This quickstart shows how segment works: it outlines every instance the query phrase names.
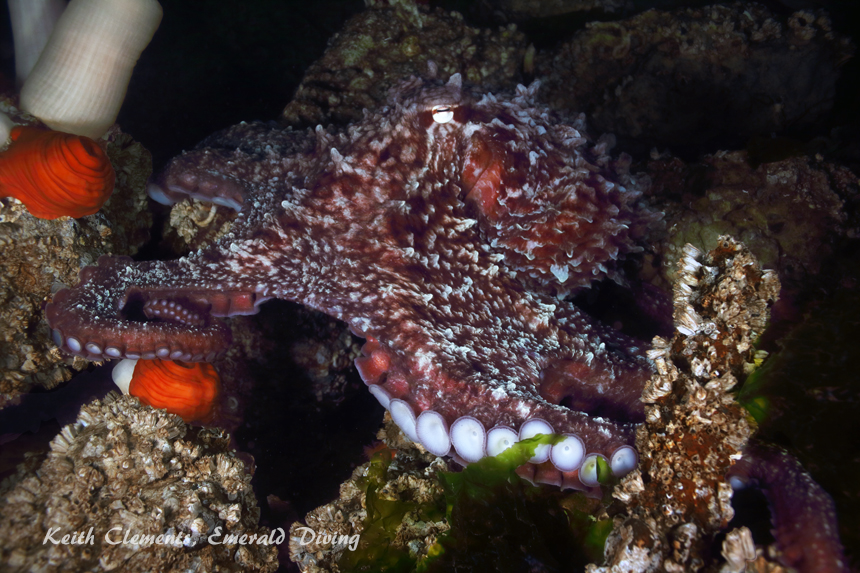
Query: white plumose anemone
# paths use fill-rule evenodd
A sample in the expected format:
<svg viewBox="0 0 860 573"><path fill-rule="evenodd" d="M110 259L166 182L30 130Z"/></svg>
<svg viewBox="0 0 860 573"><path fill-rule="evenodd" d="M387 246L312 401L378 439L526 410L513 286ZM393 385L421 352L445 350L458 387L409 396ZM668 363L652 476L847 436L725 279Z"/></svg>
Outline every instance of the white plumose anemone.
<svg viewBox="0 0 860 573"><path fill-rule="evenodd" d="M38 60L53 31L54 27L64 11L67 3L63 0L9 0L8 5L14 42L16 81L19 87L23 84Z"/></svg>
<svg viewBox="0 0 860 573"><path fill-rule="evenodd" d="M115 121L125 95L132 71L143 49L147 46L161 21L162 9L157 0L72 0L58 22L38 61L23 86L20 95L20 107L38 118L53 129L97 139L102 136Z"/></svg>

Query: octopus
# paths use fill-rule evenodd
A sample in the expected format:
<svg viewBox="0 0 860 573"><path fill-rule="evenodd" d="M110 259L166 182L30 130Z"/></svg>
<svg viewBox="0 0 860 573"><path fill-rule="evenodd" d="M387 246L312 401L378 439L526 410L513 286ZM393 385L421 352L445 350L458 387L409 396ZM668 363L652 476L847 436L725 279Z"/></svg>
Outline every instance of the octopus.
<svg viewBox="0 0 860 573"><path fill-rule="evenodd" d="M622 281L618 261L641 248L637 242L657 216L639 201L645 181L629 173L630 156L611 157L612 138L588 139L583 116L564 118L537 102L538 82L506 96L480 93L464 86L458 73L446 81L413 77L392 88L388 104L344 129L295 130L270 123L243 123L217 133L175 159L151 182L150 197L168 204L190 195L240 211L230 232L209 247L176 260L135 262L123 257L105 257L81 271L78 286L58 291L45 310L55 344L64 351L94 360L128 358L213 361L231 345L230 329L216 318L254 313L271 297L295 301L344 321L355 335L367 339L355 364L364 382L408 437L438 456L451 455L463 465L500 452L513 443L540 434L559 434L557 444L540 446L519 474L533 481L594 492L602 460L619 477L637 466L633 428L645 417L640 392L653 371L642 344L594 321L563 297L604 278Z"/></svg>
<svg viewBox="0 0 860 573"><path fill-rule="evenodd" d="M231 346L231 330L217 318L256 313L269 298L293 300L345 322L354 334L367 340L355 364L370 392L387 409L404 434L434 454L469 464L538 434L557 434L554 444L536 447L534 456L517 471L524 479L599 496L601 465L620 478L638 465L633 431L645 417L641 394L654 369L645 345L591 319L565 297L604 278L624 282L618 263L637 250L648 227L660 218L640 201L646 178L630 174L630 156L610 157L611 136L593 140L586 135L584 116L565 117L537 102L538 82L507 95L483 94L464 85L457 73L446 82L413 77L392 87L388 104L351 126L302 131L262 122L242 123L215 134L175 159L150 183L149 196L167 205L190 196L239 211L230 231L207 248L173 261L139 261L107 255L81 271L79 285L58 291L45 310L55 344L63 351L92 359L165 359L189 362L214 361ZM795 513L807 520L816 499L802 499L803 470L787 456L764 458L754 449L731 475L736 486L754 482L773 491L772 501L795 527L808 527L793 517ZM845 571L832 510L807 560L792 554L793 562L807 570Z"/></svg>

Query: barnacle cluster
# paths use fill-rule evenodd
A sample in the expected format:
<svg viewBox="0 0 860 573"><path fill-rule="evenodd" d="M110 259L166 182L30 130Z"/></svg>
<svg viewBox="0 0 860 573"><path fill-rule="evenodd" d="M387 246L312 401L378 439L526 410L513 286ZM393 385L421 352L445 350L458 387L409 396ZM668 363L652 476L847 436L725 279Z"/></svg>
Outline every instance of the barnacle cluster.
<svg viewBox="0 0 860 573"><path fill-rule="evenodd" d="M38 469L23 466L0 486L0 560L8 571L110 570L139 571L175 570L274 571L277 567L277 550L273 532L258 525L259 512L244 464L228 450L229 436L220 429L189 429L178 416L140 404L137 398L110 393L103 399L83 406L76 423L64 427L50 444L50 453Z"/></svg>
<svg viewBox="0 0 860 573"><path fill-rule="evenodd" d="M644 388L643 399L646 404L646 421L637 431L636 447L640 454L640 468L623 478L613 495L628 506L627 515L616 517L615 529L607 541L605 566L589 566L589 573L607 573L611 571L697 571L705 565L705 552L715 533L726 526L733 516L731 487L725 478L726 471L737 461L752 431L745 412L730 393L754 356L753 342L763 330L768 318L768 304L776 300L780 285L775 272L762 269L744 245L728 237L721 237L717 248L705 255L690 245L685 246L674 293L675 336L669 341L656 337L649 353L658 371Z"/></svg>

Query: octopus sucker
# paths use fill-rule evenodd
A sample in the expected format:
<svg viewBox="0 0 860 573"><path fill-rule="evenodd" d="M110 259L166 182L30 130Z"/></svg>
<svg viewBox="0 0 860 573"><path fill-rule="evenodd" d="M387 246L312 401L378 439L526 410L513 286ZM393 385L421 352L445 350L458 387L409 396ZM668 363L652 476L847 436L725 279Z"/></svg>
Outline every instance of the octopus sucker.
<svg viewBox="0 0 860 573"><path fill-rule="evenodd" d="M355 365L369 389L409 437L435 453L469 464L537 434L559 434L559 443L540 447L519 473L533 481L598 494L598 460L604 460L619 477L635 467L634 427L645 417L639 397L654 368L641 343L597 323L561 296L606 278L620 280L616 263L637 250L646 228L660 217L639 201L646 179L628 173L629 158L612 159L610 139L589 140L583 117L562 117L538 102L539 84L518 88L515 94L483 94L454 75L447 82L413 77L392 88L387 106L368 111L354 126L299 131L258 122L240 124L217 133L175 159L149 184L152 197L167 204L191 196L239 210L230 231L207 248L174 261L135 262L109 257L82 272L79 286L58 292L46 312L59 348L92 358L154 357L188 362L210 360L230 346L229 329L215 317L254 313L270 297L293 300L343 321L366 342Z"/></svg>

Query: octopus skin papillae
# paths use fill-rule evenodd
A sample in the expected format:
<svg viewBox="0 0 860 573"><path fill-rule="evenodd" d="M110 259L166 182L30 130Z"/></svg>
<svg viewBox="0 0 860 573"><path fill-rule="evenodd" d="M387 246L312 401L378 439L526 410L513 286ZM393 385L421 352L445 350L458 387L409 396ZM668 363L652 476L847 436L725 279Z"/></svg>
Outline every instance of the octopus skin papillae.
<svg viewBox="0 0 860 573"><path fill-rule="evenodd" d="M55 342L62 350L92 359L157 357L188 361L211 361L230 345L230 329L212 317L257 313L260 303L273 297L295 301L340 319L366 341L356 365L365 383L408 436L436 455L451 455L465 464L498 452L511 442L543 432L566 435L556 446L542 446L520 474L535 481L588 490L597 487L597 456L603 456L617 476L636 467L633 428L644 417L640 391L653 370L641 344L595 322L560 296L617 273L612 264L637 247L635 239L656 216L639 204L640 184L626 171L630 158L611 159L609 140L587 141L581 116L567 122L536 102L537 83L506 98L470 92L456 74L447 82L412 78L391 89L390 104L344 130L295 131L271 124L243 123L216 134L172 161L150 187L152 198L168 203L190 195L240 210L231 232L206 249L173 261L134 262L122 257L102 257L96 266L83 269L79 286L59 291L45 310ZM614 420L588 415L596 409L613 413Z"/></svg>
<svg viewBox="0 0 860 573"><path fill-rule="evenodd" d="M160 358L186 361L213 361L231 345L230 329L214 317L258 313L260 304L271 298L290 299L344 321L354 334L367 339L355 364L364 382L408 437L436 455L450 455L465 464L499 452L512 442L538 434L556 433L564 438L553 446L543 446L517 472L528 480L599 494L597 459L603 457L617 477L637 466L633 430L644 417L641 391L654 370L643 344L596 322L563 297L606 277L623 282L616 266L660 217L639 202L644 182L629 173L629 156L610 157L611 137L592 142L584 133L584 117L564 118L537 102L538 83L503 97L464 88L458 74L446 82L411 77L392 88L388 104L345 129L292 130L273 123L242 123L215 134L175 159L150 183L150 196L167 205L189 196L239 210L231 231L207 248L174 261L134 262L126 257L105 257L80 272L80 285L59 291L45 310L55 343L64 351L91 359ZM732 478L783 489L770 497L792 524L805 530L809 552L795 555L794 566L807 571L846 571L833 511L811 525L808 509L828 495L807 496L783 483L806 483L802 467L785 457L763 462L753 449Z"/></svg>

